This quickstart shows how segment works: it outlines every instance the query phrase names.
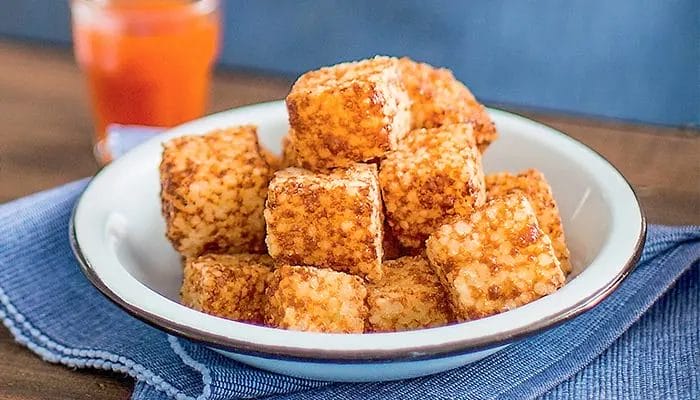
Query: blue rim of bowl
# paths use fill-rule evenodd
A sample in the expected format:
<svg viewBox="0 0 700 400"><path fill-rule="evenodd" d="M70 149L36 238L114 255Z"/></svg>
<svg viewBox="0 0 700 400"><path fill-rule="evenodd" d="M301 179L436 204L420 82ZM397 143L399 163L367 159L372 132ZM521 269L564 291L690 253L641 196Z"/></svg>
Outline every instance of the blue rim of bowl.
<svg viewBox="0 0 700 400"><path fill-rule="evenodd" d="M82 194L73 209L69 224L70 245L84 275L105 297L134 317L162 331L194 341L204 345L232 353L274 360L296 361L335 364L362 364L429 360L454 357L506 345L543 332L568 321L593 308L615 291L620 284L634 269L641 256L647 233L647 221L637 193L627 179L614 165L598 152L582 142L546 124L530 119L516 112L508 111L495 107L489 108L512 115L547 128L554 133L574 142L595 154L619 174L633 194L641 222L634 250L625 263L624 267L609 284L593 293L585 299L553 316L539 320L520 329L441 345L407 347L396 350L382 351L301 349L282 345L270 346L265 344L265 349L261 349L261 345L254 342L230 338L180 324L125 302L104 283L85 256L78 242L75 227L76 212L82 198ZM101 169L94 177L102 173Z"/></svg>

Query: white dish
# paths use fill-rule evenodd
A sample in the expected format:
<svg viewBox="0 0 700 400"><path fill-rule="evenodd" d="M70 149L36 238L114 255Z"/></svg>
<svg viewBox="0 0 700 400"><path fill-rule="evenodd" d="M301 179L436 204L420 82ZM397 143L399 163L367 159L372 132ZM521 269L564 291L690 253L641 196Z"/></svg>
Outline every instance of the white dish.
<svg viewBox="0 0 700 400"><path fill-rule="evenodd" d="M287 113L283 102L271 102L240 108L209 116L177 127L139 146L100 171L88 185L74 211L71 230L73 247L87 277L103 294L133 315L163 330L198 341L234 359L260 368L285 374L322 380L349 381L390 380L431 374L475 361L518 339L544 331L589 309L611 293L632 269L641 252L646 230L645 220L636 196L625 178L605 159L581 143L549 127L504 111L490 109L501 136L486 152L484 162L486 171L516 171L532 167L540 169L550 181L561 212L574 269L567 284L555 293L517 309L487 318L443 327L398 333L356 334L328 334L288 331L246 324L215 317L184 307L177 302L182 275L180 258L165 238L165 224L160 212L158 167L161 157L161 143L173 137L186 134L201 134L216 128L253 122L259 126L261 143L273 150L279 150L281 137L287 132Z"/></svg>

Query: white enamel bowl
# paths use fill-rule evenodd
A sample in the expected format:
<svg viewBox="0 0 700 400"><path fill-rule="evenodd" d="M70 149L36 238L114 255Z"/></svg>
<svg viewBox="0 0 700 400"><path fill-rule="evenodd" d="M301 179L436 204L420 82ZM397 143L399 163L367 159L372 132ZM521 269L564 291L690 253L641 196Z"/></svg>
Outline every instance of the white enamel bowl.
<svg viewBox="0 0 700 400"><path fill-rule="evenodd" d="M272 102L240 108L209 116L172 129L139 146L99 172L90 183L76 206L71 231L74 250L88 279L107 297L136 317L170 333L198 341L229 357L260 368L284 374L323 380L346 381L389 380L426 375L453 368L478 360L519 339L542 332L591 308L612 292L631 270L639 256L645 235L645 221L635 194L626 180L611 164L583 144L551 128L505 111L490 110L501 136L486 152L484 160L486 171L514 171L534 167L542 170L551 184L561 212L574 267L574 271L566 285L555 293L517 309L479 320L437 328L397 333L361 334L324 334L288 331L246 324L215 317L184 307L178 303L178 293L182 277L181 260L164 236L165 226L160 212L158 167L161 159L161 142L185 134L201 134L216 128L239 124L253 123L259 125L261 143L273 150L279 150L281 137L287 132L287 115L283 102Z"/></svg>

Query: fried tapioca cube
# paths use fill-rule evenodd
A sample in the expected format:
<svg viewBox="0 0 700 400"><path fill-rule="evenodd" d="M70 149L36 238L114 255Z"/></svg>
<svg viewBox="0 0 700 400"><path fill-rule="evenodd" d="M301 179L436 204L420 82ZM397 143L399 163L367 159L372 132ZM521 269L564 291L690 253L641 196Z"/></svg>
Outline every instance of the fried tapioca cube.
<svg viewBox="0 0 700 400"><path fill-rule="evenodd" d="M371 280L381 278L381 270L383 230L382 204L375 165L357 164L347 169L336 169L329 173L314 173L300 168L290 168L277 172L269 186L269 193L264 214L267 226L267 245L269 254L278 262L293 265L312 265L356 274Z"/></svg>
<svg viewBox="0 0 700 400"><path fill-rule="evenodd" d="M483 152L489 144L497 138L497 131L488 113L483 105L479 103L467 87L455 78L451 71L447 69L434 67L428 64L416 62L404 56L399 62L402 77L402 81L411 101L412 129L438 127L443 125L470 122L474 127L474 134L478 148Z"/></svg>
<svg viewBox="0 0 700 400"><path fill-rule="evenodd" d="M370 331L381 332L400 331L441 326L452 322L453 318L447 295L438 278L426 259L422 255L413 257L403 257L393 260L384 262L384 277L380 281L367 285L367 302L369 309L368 327Z"/></svg>
<svg viewBox="0 0 700 400"><path fill-rule="evenodd" d="M200 136L182 136L165 142L160 169L162 211L167 225L166 235L177 251L188 257L194 257L207 252L226 253L261 253L265 251L263 210L268 187L273 171L261 153L255 126L246 125L216 131Z"/></svg>
<svg viewBox="0 0 700 400"><path fill-rule="evenodd" d="M399 241L405 248L416 249L423 247L426 238L450 218L456 216L468 216L474 208L483 205L485 200L484 179L481 163L481 156L475 145L470 124L445 125L439 128L414 130L401 140L396 150L389 153L381 163L379 178L388 222Z"/></svg>
<svg viewBox="0 0 700 400"><path fill-rule="evenodd" d="M292 167L301 167L301 163L299 160L296 152L290 138L292 135L290 128L290 132L282 138L282 154L281 169Z"/></svg>
<svg viewBox="0 0 700 400"><path fill-rule="evenodd" d="M520 192L494 199L468 218L443 225L427 240L427 256L450 295L451 301L456 317L462 321L480 318L516 308L553 292L563 285L565 278L555 254L549 237L539 228L535 214L527 199Z"/></svg>
<svg viewBox="0 0 700 400"><path fill-rule="evenodd" d="M282 166L283 160L280 156L274 153L270 150L260 145L260 153L263 158L267 163L270 168L273 172L277 171L283 168Z"/></svg>
<svg viewBox="0 0 700 400"><path fill-rule="evenodd" d="M401 84L397 59L379 56L371 59L334 65L305 73L296 81L286 99L293 143L299 160L304 168L316 171L337 167L347 167L355 163L380 157L395 146L397 140L409 130L410 120L410 101Z"/></svg>
<svg viewBox="0 0 700 400"><path fill-rule="evenodd" d="M335 333L360 333L364 332L367 313L366 300L366 289L361 278L340 272L307 266L295 266L283 265L274 271L267 291L266 324L274 327L293 330Z"/></svg>
<svg viewBox="0 0 700 400"><path fill-rule="evenodd" d="M209 254L202 256L188 259L185 263L183 284L181 290L181 300L182 304L200 311L217 316L244 322L262 324L264 320L264 307L266 303L265 290L273 269L272 259L268 255L252 254L222 255L218 254Z"/></svg>
<svg viewBox="0 0 700 400"><path fill-rule="evenodd" d="M536 214L539 226L550 238L557 257L565 274L570 273L572 268L570 261L570 254L566 244L564 232L559 211L550 186L541 172L535 169L528 169L517 174L513 174L505 172L487 175L485 178L488 200L517 191L522 192L527 198Z"/></svg>

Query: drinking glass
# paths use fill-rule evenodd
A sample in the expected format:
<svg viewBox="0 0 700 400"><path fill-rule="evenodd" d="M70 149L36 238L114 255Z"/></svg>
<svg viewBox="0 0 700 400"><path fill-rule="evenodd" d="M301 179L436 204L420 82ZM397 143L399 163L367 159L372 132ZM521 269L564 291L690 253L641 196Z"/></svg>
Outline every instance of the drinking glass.
<svg viewBox="0 0 700 400"><path fill-rule="evenodd" d="M95 156L102 165L112 159L105 141L111 124L141 125L160 127L170 127L204 115L207 104L212 68L218 52L220 32L219 0L71 0L75 56L86 78L94 117L94 132Z"/></svg>

